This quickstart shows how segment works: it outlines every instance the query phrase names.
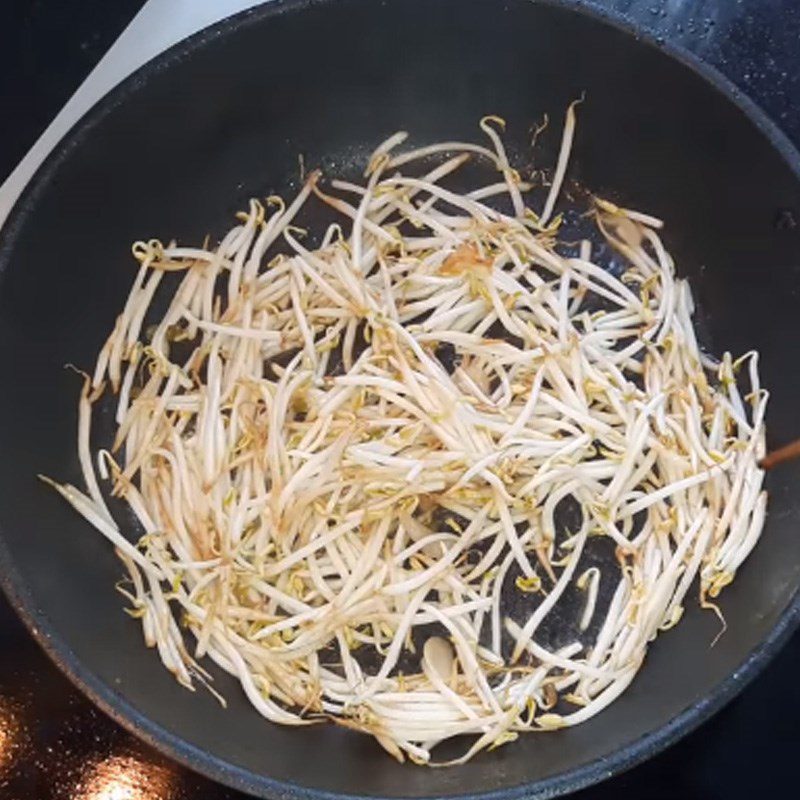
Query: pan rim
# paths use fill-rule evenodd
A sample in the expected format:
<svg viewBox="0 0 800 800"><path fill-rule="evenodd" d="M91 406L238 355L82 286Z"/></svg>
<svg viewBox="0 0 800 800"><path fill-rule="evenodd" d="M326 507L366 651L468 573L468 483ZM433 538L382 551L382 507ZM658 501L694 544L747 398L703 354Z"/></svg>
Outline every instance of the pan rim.
<svg viewBox="0 0 800 800"><path fill-rule="evenodd" d="M120 726L172 760L212 780L262 798L285 798L289 800L359 800L367 795L334 792L279 780L237 765L193 745L143 714L82 662L46 617L18 572L0 529L0 587L35 640L71 683ZM773 629L709 695L689 706L670 721L613 752L541 780L483 792L447 795L460 800L515 800L519 798L552 798L590 786L631 768L656 755L702 724L731 700L755 678L800 625L800 586L780 615ZM62 163L96 125L156 76L216 39L284 13L301 13L306 6L331 3L336 0L267 0L260 5L232 15L189 36L148 61L104 95L74 124L43 161L16 201L0 233L0 280L13 255L15 244L23 224ZM746 116L780 154L789 169L800 181L800 151L762 109L717 69L679 45L662 41L646 28L637 27L622 14L578 0L524 0L578 13L628 34L681 63L713 87ZM368 795L375 800L403 800L402 796Z"/></svg>

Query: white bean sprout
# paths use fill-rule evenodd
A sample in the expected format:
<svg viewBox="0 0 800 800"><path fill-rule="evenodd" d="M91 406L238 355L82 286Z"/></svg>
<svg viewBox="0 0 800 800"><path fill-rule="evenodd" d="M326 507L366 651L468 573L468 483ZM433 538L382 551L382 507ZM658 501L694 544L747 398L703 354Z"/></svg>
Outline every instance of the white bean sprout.
<svg viewBox="0 0 800 800"><path fill-rule="evenodd" d="M297 725L329 720L372 735L395 758L430 764L434 746L455 736L473 736L464 754L439 763L459 763L531 730L550 730L580 723L605 708L630 685L654 636L680 621L688 591L696 581L701 605L709 608L759 539L767 507L761 472L767 394L759 385L756 353L716 361L701 351L693 328L693 298L659 237L662 221L593 197L581 223L593 231L572 240L560 209L575 126L575 105L568 112L558 166L538 214L531 207L531 187L509 163L496 116L481 121L489 146L452 142L396 153L407 135L398 133L376 148L361 184L339 181L323 192L318 172L309 175L294 202L253 200L217 248L135 243L139 275L80 398L78 450L86 488L52 484L116 548L130 575L120 588L167 669L186 687L211 680L199 662L204 656L235 677L258 712L273 722ZM308 201L328 203L341 217L313 247L294 221ZM448 187L467 161L485 164L488 180L463 192ZM93 442L93 411L106 403L116 423L113 441ZM129 521L111 513L122 500L139 521L142 537L132 543ZM610 269L598 253L604 248L623 269Z"/></svg>

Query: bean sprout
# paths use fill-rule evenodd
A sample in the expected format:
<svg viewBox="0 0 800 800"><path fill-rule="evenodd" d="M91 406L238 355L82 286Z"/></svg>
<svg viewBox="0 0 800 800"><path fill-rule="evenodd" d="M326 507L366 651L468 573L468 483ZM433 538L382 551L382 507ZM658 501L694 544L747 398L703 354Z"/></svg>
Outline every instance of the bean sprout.
<svg viewBox="0 0 800 800"><path fill-rule="evenodd" d="M532 186L509 164L497 116L481 121L489 146L453 141L396 153L407 134L391 136L372 154L362 184L338 181L325 192L312 172L294 202L254 200L216 249L137 241L138 276L80 398L78 452L86 489L53 483L64 498L116 548L130 575L120 588L164 664L186 687L211 680L198 661L204 656L237 678L256 711L276 723L300 725L327 720L373 735L393 757L431 764L434 746L454 736L474 736L459 763L531 730L550 730L579 723L602 710L629 686L653 637L679 621L687 591L697 582L701 605L709 607L758 541L767 507L761 472L767 392L759 387L756 356L716 361L700 350L693 330L691 293L658 236L662 221L594 197L589 204L595 232L571 238L559 206L575 129L575 103L569 107L557 169L538 215L531 206ZM313 248L293 222L308 200L328 204L342 217ZM492 174L485 183L460 193L444 184L471 158ZM117 425L112 442L92 442L93 412L108 402ZM137 543L125 537L131 525L110 514L107 493L126 502L142 531ZM598 258L609 246L626 268L613 273ZM193 654L184 643L185 630L196 640Z"/></svg>

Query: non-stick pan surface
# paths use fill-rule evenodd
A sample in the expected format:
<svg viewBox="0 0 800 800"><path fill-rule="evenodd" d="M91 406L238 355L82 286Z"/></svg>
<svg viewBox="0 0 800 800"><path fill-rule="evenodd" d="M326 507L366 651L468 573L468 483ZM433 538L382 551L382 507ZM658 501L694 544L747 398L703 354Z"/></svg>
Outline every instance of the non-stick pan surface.
<svg viewBox="0 0 800 800"><path fill-rule="evenodd" d="M708 333L718 349L760 349L764 383L773 390L768 422L771 442L780 443L800 433L800 372L796 344L800 339L800 229L777 223L800 206L799 158L766 119L744 100L732 98L723 80L568 4L447 0L349 0L311 2L275 2L209 30L157 59L105 99L78 125L36 176L3 232L0 255L0 567L7 592L42 644L67 673L113 717L182 762L206 774L264 797L551 795L597 781L648 756L706 718L754 674L797 623L800 576L800 466L788 466L770 476L771 505L763 540L721 601L729 630L711 649L719 625L714 615L690 608L680 626L657 640L631 689L607 711L578 728L530 736L459 768L434 770L396 764L368 739L328 725L299 730L270 725L248 706L234 680L218 674L217 686L229 700L225 710L207 693L182 690L142 643L139 625L124 615L114 585L122 570L109 546L33 476L40 472L76 481L75 408L78 380L64 364L91 365L133 278L130 242L152 236L192 243L223 232L249 196L290 191L297 179L297 155L331 173L350 175L372 147L395 129L409 129L418 140L478 137L477 120L488 112L506 117L512 152L528 155L529 128L545 112L558 121L567 103L585 92L570 178L668 221L666 240L699 299ZM532 153L537 164L552 165L560 127L553 123Z"/></svg>

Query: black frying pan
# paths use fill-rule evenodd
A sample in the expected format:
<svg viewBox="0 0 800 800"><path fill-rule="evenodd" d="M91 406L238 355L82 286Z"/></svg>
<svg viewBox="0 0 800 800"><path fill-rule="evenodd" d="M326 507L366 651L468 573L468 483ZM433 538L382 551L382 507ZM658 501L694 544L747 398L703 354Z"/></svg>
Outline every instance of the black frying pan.
<svg viewBox="0 0 800 800"><path fill-rule="evenodd" d="M133 278L129 242L150 235L190 242L223 232L248 196L289 191L297 176L297 155L340 175L352 174L373 146L397 128L411 129L417 140L475 137L477 120L487 112L505 116L513 151L526 153L529 127L545 110L558 119L569 101L586 91L570 178L668 221L667 239L683 274L690 276L717 348L761 350L763 382L773 391L768 421L771 443L781 443L799 433L800 378L795 347L800 338L800 229L774 224L800 205L800 157L762 114L721 79L682 54L668 53L566 2L431 0L342 0L331 2L286 1L265 6L204 32L152 62L101 102L52 154L14 210L0 243L0 566L6 591L41 643L72 679L114 718L191 768L264 797L552 796L600 780L653 754L704 720L737 692L777 649L798 622L800 573L800 465L788 465L769 477L770 512L762 542L721 601L730 629L711 649L718 623L713 615L692 608L679 627L658 639L630 690L608 710L581 727L544 735L531 735L459 768L435 770L395 764L371 740L328 725L302 730L279 728L259 718L230 677L218 675L218 687L230 701L224 711L209 694L181 689L142 644L139 626L124 615L114 587L121 568L108 545L33 477L37 471L77 481L75 438L76 377L62 368L66 362L90 365ZM538 164L551 165L559 136L554 124L533 153Z"/></svg>

